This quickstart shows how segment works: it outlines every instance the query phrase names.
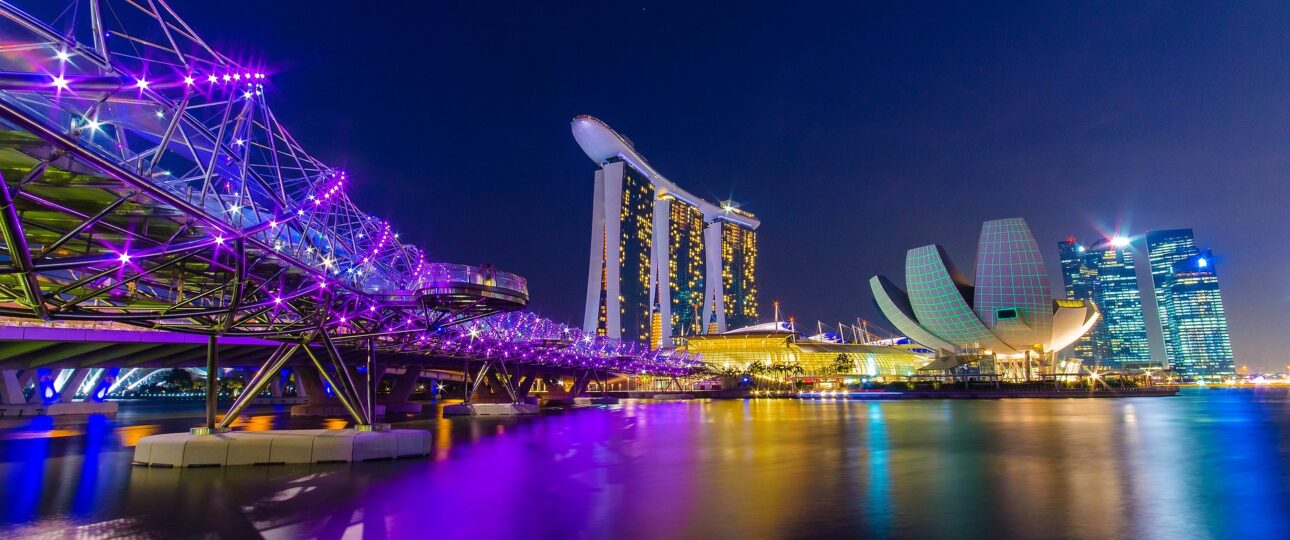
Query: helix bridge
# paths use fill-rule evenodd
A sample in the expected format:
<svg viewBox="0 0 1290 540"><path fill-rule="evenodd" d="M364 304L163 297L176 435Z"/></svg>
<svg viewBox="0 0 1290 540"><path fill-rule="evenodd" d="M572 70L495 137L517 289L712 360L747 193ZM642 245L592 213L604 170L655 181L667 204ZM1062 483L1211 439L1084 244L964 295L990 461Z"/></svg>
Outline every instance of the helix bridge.
<svg viewBox="0 0 1290 540"><path fill-rule="evenodd" d="M431 262L425 251L401 239L395 224L361 210L347 194L358 178L309 154L273 113L271 71L264 65L239 61L216 51L163 0L83 0L74 2L0 2L0 308L0 317L68 324L116 323L150 331L206 337L206 372L219 373L221 338L256 338L272 344L255 363L259 367L220 425L226 427L284 365L314 365L360 424L372 424L372 384L360 389L351 364L384 361L405 363L463 361L464 376L482 379L490 367L510 382L520 370L598 371L682 376L699 366L698 358L589 335L523 311L530 295L524 278L491 268ZM208 425L215 427L214 393L208 399Z"/></svg>

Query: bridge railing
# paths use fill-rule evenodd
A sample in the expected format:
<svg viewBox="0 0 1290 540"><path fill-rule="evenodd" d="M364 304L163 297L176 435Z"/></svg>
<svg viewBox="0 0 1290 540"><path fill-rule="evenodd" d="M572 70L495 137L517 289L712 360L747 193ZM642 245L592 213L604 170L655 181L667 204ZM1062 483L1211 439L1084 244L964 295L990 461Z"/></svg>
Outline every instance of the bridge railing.
<svg viewBox="0 0 1290 540"><path fill-rule="evenodd" d="M423 286L431 286L442 283L465 283L500 288L522 292L527 296L528 290L526 280L518 275L498 271L489 267L483 267L444 263L435 263L429 265L423 276L420 280Z"/></svg>

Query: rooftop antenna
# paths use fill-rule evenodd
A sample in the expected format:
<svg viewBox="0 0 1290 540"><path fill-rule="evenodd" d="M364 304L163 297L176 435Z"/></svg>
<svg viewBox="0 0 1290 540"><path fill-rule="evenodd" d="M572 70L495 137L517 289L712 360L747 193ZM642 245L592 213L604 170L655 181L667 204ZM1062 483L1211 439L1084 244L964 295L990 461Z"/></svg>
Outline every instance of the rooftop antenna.
<svg viewBox="0 0 1290 540"><path fill-rule="evenodd" d="M780 304L778 300L773 301L774 311L774 320L777 328L780 318Z"/></svg>

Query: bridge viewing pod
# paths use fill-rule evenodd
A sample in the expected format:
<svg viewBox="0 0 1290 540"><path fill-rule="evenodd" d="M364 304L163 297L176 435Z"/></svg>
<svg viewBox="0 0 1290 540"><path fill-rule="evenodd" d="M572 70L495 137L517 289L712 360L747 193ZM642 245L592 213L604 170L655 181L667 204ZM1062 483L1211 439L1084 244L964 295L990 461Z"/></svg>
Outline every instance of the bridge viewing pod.
<svg viewBox="0 0 1290 540"><path fill-rule="evenodd" d="M457 312L464 316L478 316L521 309L528 303L527 282L518 276L489 268L452 264L433 264L418 288L410 291L401 291L385 296L385 301L390 304Z"/></svg>

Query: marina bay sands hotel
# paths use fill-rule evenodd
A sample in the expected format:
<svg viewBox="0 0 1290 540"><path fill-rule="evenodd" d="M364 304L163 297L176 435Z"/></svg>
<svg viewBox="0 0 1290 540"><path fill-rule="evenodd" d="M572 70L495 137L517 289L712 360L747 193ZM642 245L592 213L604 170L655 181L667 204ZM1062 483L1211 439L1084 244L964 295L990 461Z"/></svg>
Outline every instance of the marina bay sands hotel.
<svg viewBox="0 0 1290 540"><path fill-rule="evenodd" d="M758 220L729 201L716 204L693 195L662 175L637 152L630 141L593 116L578 116L572 122L572 132L578 144L600 168L595 172L593 209L584 329L601 335L646 343L654 347L671 346L676 337L720 332L758 323L758 293L756 279Z"/></svg>

